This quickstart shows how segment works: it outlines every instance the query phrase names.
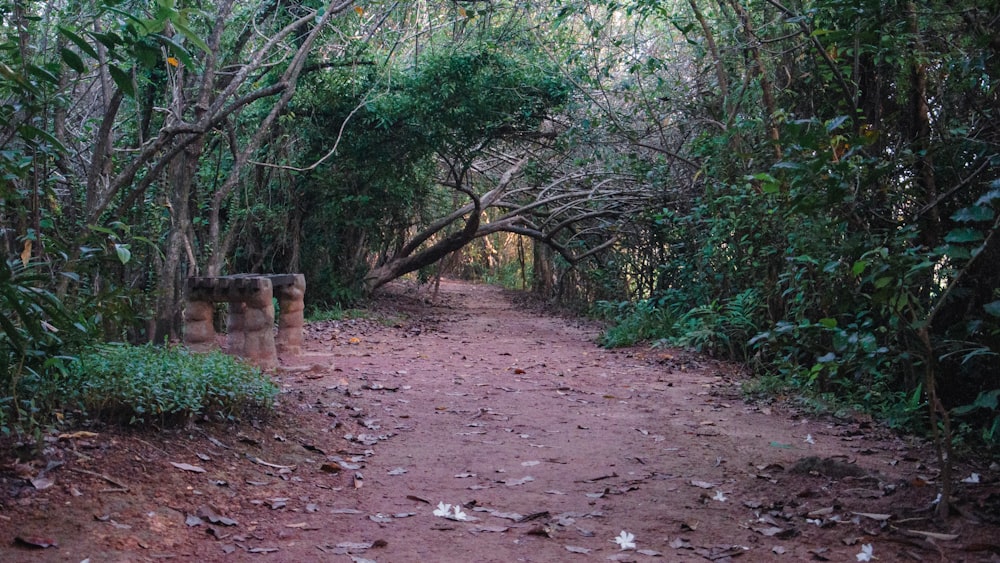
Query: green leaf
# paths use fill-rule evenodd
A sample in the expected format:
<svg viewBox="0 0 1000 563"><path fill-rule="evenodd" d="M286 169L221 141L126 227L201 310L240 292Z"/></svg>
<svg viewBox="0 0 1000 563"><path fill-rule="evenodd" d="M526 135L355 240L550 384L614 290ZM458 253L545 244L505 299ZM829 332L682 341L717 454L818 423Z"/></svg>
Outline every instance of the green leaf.
<svg viewBox="0 0 1000 563"><path fill-rule="evenodd" d="M201 50L206 53L210 52L210 48L200 37L184 24L175 19L173 22L173 27L183 35L188 40Z"/></svg>
<svg viewBox="0 0 1000 563"><path fill-rule="evenodd" d="M842 115L830 120L825 123L826 131L829 133L831 133L840 127L845 122L850 118L846 115Z"/></svg>
<svg viewBox="0 0 1000 563"><path fill-rule="evenodd" d="M987 193L982 196L977 200L976 205L982 205L989 204L995 199L1000 199L1000 180L995 180L992 185L993 187L999 189L994 189Z"/></svg>
<svg viewBox="0 0 1000 563"><path fill-rule="evenodd" d="M972 411L980 408L984 408L995 411L1000 403L1000 389L980 392L975 401L971 404L956 407L953 411L956 414L966 414Z"/></svg>
<svg viewBox="0 0 1000 563"><path fill-rule="evenodd" d="M891 277L882 277L875 280L874 284L877 289L881 289L891 284L895 280Z"/></svg>
<svg viewBox="0 0 1000 563"><path fill-rule="evenodd" d="M86 67L78 54L67 48L61 48L60 53L63 60L68 66L79 73L83 73L86 71Z"/></svg>
<svg viewBox="0 0 1000 563"><path fill-rule="evenodd" d="M122 91L126 95L134 98L135 94L134 84L133 83L130 74L115 65L109 65L108 69L112 78L116 84Z"/></svg>
<svg viewBox="0 0 1000 563"><path fill-rule="evenodd" d="M976 205L961 209L953 214L951 217L954 221L961 222L990 221L994 219L994 213L992 209L981 205Z"/></svg>
<svg viewBox="0 0 1000 563"><path fill-rule="evenodd" d="M862 274L868 266L870 264L866 261L860 260L854 263L852 267L852 272L856 277Z"/></svg>
<svg viewBox="0 0 1000 563"><path fill-rule="evenodd" d="M59 79L57 75L46 69L36 65L28 65L28 70L29 74L33 75L44 81L48 82L55 85L59 83Z"/></svg>
<svg viewBox="0 0 1000 563"><path fill-rule="evenodd" d="M983 308L987 314L997 317L1000 317L1000 300L985 304Z"/></svg>
<svg viewBox="0 0 1000 563"><path fill-rule="evenodd" d="M175 57L189 69L194 68L194 62L190 54L183 46L172 39L172 38L160 35L155 36L168 46L172 55Z"/></svg>
<svg viewBox="0 0 1000 563"><path fill-rule="evenodd" d="M117 256L119 260L122 264L126 264L130 261L131 257L131 253L129 248L127 244L116 244L114 245Z"/></svg>
<svg viewBox="0 0 1000 563"><path fill-rule="evenodd" d="M976 242L983 239L983 233L977 229L967 228L960 228L950 231L945 237L945 242L956 243Z"/></svg>
<svg viewBox="0 0 1000 563"><path fill-rule="evenodd" d="M104 33L90 32L89 34L96 40L113 52L118 45L125 44L121 37L113 33Z"/></svg>
<svg viewBox="0 0 1000 563"><path fill-rule="evenodd" d="M77 46L82 52L95 59L99 58L96 51L88 42L71 30L63 26L59 26L58 29L61 34Z"/></svg>
<svg viewBox="0 0 1000 563"><path fill-rule="evenodd" d="M832 318L822 318L817 321L817 323L826 328L832 329L837 327L837 323L836 319Z"/></svg>

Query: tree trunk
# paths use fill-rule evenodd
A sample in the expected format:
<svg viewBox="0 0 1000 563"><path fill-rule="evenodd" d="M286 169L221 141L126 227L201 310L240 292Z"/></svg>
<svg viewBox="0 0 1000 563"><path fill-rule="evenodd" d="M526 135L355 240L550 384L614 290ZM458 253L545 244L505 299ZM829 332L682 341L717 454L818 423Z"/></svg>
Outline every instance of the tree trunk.
<svg viewBox="0 0 1000 563"><path fill-rule="evenodd" d="M158 344L179 339L182 333L185 288L188 271L194 265L189 263L187 248L189 247L188 234L191 230L190 199L198 162L204 143L203 139L193 143L170 163L167 169L168 201L171 222L168 232L163 261L158 273L157 295L155 300L154 329L151 335L151 341Z"/></svg>
<svg viewBox="0 0 1000 563"><path fill-rule="evenodd" d="M402 276L433 264L452 252L459 250L478 236L479 218L478 205L476 211L472 213L462 231L450 234L422 251L391 259L387 262L369 272L364 281L365 292L370 293L389 282Z"/></svg>
<svg viewBox="0 0 1000 563"><path fill-rule="evenodd" d="M550 297L554 294L556 280L556 275L554 267L554 252L549 246L538 240L532 240L533 256L533 267L532 290L536 294L541 296Z"/></svg>

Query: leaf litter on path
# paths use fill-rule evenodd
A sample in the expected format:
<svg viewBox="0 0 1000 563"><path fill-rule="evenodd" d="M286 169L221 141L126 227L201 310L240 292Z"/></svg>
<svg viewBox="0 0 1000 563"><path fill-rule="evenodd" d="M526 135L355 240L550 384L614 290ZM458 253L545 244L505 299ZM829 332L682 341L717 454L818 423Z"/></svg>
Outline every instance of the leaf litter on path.
<svg viewBox="0 0 1000 563"><path fill-rule="evenodd" d="M213 560L230 551L305 562L333 549L358 561L456 561L465 553L488 553L497 560L560 560L615 559L641 561L666 551L665 560L764 560L804 558L852 561L872 532L913 535L906 549L925 559L965 555L959 542L988 544L998 528L955 519L942 530L913 523L895 532L893 515L911 514L931 504L938 485L933 452L905 443L864 421L823 420L786 402L741 406L740 369L682 351L640 347L606 350L594 346L597 330L586 322L557 317L492 287L444 281L435 299L391 287L379 303L392 308L393 323L382 324L375 318L317 322L307 326L302 358L282 356L282 369L272 374L282 390L276 416L259 422L244 419L239 426L203 424L140 442L109 427L97 436L59 441L68 469L53 487L42 481L36 467L25 480L8 480L8 490L27 487L0 515L0 527L10 527L11 517L27 523L34 512L57 506L65 521L81 513L80 533L68 538L57 528L25 528L21 535L48 538L74 553L91 551L98 537L120 534L142 540L107 539L124 548L116 556L125 561L181 552L192 559ZM995 481L984 467L956 467L957 495L976 490L973 511ZM430 514L441 497L480 522L439 520ZM175 512L177 527L152 529L149 505ZM636 531L638 548L620 552L607 541L623 530ZM81 509L97 502L118 507L101 523ZM127 475L129 488L101 489L104 472ZM194 508L203 505L238 524L213 523ZM875 544L872 560L891 560L897 553ZM0 545L0 560L24 558L11 550L31 548ZM369 546L353 553L337 544L345 540ZM212 476L177 465L187 460ZM511 467L531 468L531 482ZM807 517L827 526L802 528ZM541 448L559 462L537 457ZM718 493L730 501L708 502ZM800 463L804 452L816 459ZM641 486L641 494L621 494Z"/></svg>

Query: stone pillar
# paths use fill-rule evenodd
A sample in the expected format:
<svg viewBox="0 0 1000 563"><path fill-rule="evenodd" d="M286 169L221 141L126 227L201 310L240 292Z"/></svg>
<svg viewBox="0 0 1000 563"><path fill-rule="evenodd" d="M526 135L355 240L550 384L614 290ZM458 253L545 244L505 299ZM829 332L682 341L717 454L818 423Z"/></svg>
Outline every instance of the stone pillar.
<svg viewBox="0 0 1000 563"><path fill-rule="evenodd" d="M184 313L184 342L191 349L197 352L206 352L216 347L216 335L213 324L214 305L212 301L201 300L191 297L187 303Z"/></svg>
<svg viewBox="0 0 1000 563"><path fill-rule="evenodd" d="M279 307L278 330L276 342L277 352L284 354L299 355L301 351L303 339L305 278L304 274L295 274L293 284L281 286L276 289Z"/></svg>
<svg viewBox="0 0 1000 563"><path fill-rule="evenodd" d="M230 349L234 353L248 359L263 368L271 368L277 366L277 355L273 330L275 316L273 302L273 291L271 281L265 278L260 278L258 287L242 300L230 303L230 312L228 332Z"/></svg>

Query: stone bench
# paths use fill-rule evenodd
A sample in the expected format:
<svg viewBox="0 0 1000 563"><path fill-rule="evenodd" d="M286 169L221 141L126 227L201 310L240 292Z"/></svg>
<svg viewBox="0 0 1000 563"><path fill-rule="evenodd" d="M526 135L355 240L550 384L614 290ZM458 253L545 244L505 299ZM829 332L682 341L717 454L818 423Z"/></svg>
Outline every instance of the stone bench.
<svg viewBox="0 0 1000 563"><path fill-rule="evenodd" d="M230 353L243 357L264 368L277 367L279 353L295 355L300 354L303 338L305 277L301 274L242 274L216 277L190 277L187 284L187 303L184 313L184 343L194 351L207 351L216 347L216 335L213 324L214 302L229 302L228 336L227 342ZM279 310L277 339L273 332L275 314L273 297L277 297Z"/></svg>

